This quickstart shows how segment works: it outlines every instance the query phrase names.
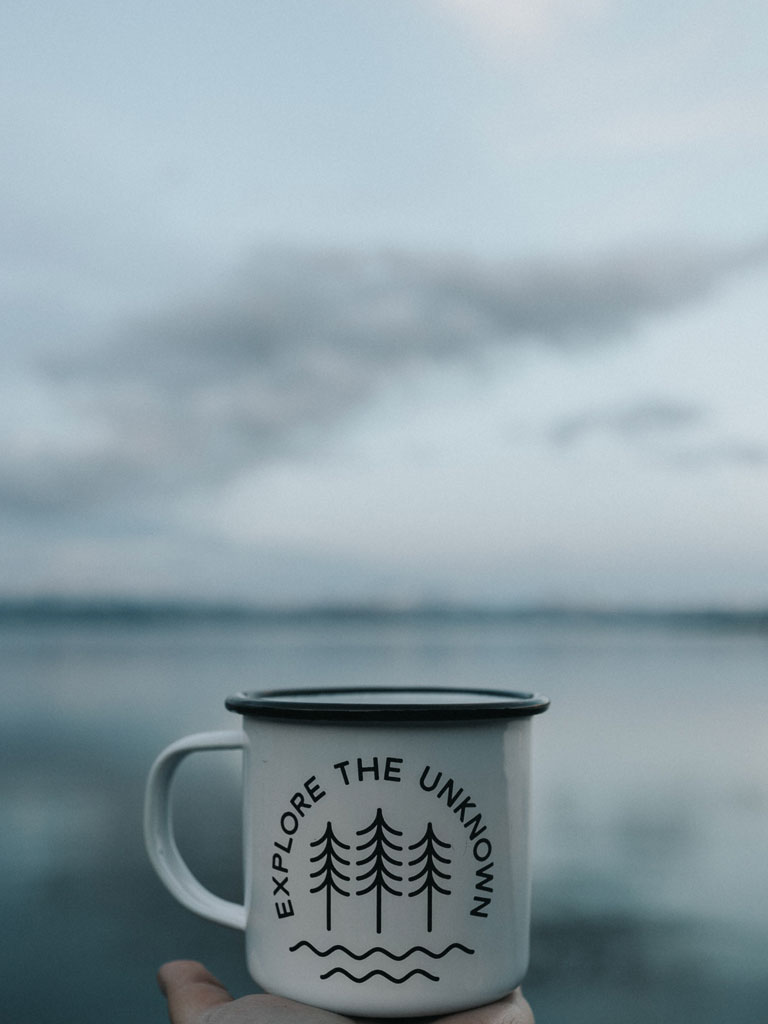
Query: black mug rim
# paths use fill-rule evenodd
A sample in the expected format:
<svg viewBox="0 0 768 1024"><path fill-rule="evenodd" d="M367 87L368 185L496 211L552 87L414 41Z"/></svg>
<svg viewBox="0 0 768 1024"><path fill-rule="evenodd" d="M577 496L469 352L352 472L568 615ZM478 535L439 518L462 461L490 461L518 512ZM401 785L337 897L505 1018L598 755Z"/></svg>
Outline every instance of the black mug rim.
<svg viewBox="0 0 768 1024"><path fill-rule="evenodd" d="M372 723L389 722L471 721L526 717L542 713L549 707L549 698L529 692L507 691L476 688L426 687L380 687L323 688L291 688L241 692L226 698L225 705L229 710L248 716L308 721ZM409 700L400 704L392 697L396 694L408 694ZM439 702L438 695L447 696L449 701Z"/></svg>

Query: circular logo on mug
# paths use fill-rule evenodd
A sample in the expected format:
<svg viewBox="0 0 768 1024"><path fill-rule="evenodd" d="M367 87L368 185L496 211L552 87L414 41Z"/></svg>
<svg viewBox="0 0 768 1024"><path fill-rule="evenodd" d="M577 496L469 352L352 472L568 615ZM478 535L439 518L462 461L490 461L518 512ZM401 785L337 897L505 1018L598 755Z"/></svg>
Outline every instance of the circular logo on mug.
<svg viewBox="0 0 768 1024"><path fill-rule="evenodd" d="M437 983L447 960L476 956L476 933L492 912L494 893L494 849L486 809L473 796L470 782L432 765L388 754L335 758L303 779L282 801L269 852L273 914L287 929L287 950L297 957L297 970L317 966L321 980L342 976L361 986L375 977L400 985L415 977Z"/></svg>

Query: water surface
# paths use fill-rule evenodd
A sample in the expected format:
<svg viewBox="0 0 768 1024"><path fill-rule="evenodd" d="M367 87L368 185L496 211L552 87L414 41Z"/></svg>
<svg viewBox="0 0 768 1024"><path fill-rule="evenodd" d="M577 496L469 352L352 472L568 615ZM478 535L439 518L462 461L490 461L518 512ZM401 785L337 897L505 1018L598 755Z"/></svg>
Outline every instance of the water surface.
<svg viewBox="0 0 768 1024"><path fill-rule="evenodd" d="M552 698L551 710L534 720L534 918L532 967L525 988L541 1021L593 1024L642 1021L763 1022L768 1001L768 867L768 633L760 619L728 617L342 613L321 612L292 615L191 614L171 609L73 610L0 614L3 686L0 866L5 1011L13 1024L166 1020L153 980L157 963L173 957L203 958L238 995L252 989L243 966L241 937L180 909L153 876L142 848L140 825L144 780L153 756L167 743L185 733L239 726L222 701L238 690L279 687L440 686L535 690ZM239 897L238 755L220 754L183 766L179 783L179 840L200 878L226 897Z"/></svg>

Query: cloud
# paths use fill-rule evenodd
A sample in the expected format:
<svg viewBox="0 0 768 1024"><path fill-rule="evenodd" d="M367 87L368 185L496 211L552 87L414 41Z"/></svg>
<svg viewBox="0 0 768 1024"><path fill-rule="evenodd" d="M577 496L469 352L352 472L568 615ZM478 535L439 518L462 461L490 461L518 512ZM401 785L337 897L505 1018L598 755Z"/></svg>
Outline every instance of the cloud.
<svg viewBox="0 0 768 1024"><path fill-rule="evenodd" d="M768 466L768 444L729 438L691 436L691 430L707 426L709 418L705 410L698 405L661 398L643 400L629 405L592 409L558 420L548 431L549 440L558 446L565 447L579 442L592 435L612 436L662 460L669 468L697 470L726 466L750 468Z"/></svg>
<svg viewBox="0 0 768 1024"><path fill-rule="evenodd" d="M124 324L111 338L46 361L36 382L48 400L48 432L38 427L33 442L18 428L0 454L0 494L19 514L39 510L77 515L94 503L114 502L119 506L173 499L189 491L201 491L292 450L315 447L327 431L398 378L428 373L439 366L469 364L496 350L543 346L564 352L614 341L631 333L640 323L701 300L733 274L764 263L768 248L761 244L721 250L696 247L610 253L600 258L489 263L466 258L387 251L273 249L256 252L225 285L160 314ZM667 423L694 413L659 407L615 415L613 429L636 432L666 417ZM591 428L578 422L560 427L563 437Z"/></svg>
<svg viewBox="0 0 768 1024"><path fill-rule="evenodd" d="M606 8L607 0L433 0L434 4L481 34L495 45L501 40L537 38L575 19L583 19L596 16Z"/></svg>
<svg viewBox="0 0 768 1024"><path fill-rule="evenodd" d="M701 423L706 416L700 407L689 404L661 398L644 400L627 406L589 410L557 421L549 432L550 439L557 445L570 445L582 439L585 435L596 433L612 434L628 440L646 439L653 436L664 435Z"/></svg>
<svg viewBox="0 0 768 1024"><path fill-rule="evenodd" d="M768 445L762 443L733 439L724 439L687 447L675 453L672 457L673 464L681 468L695 470L723 466L754 468L762 468L768 466Z"/></svg>

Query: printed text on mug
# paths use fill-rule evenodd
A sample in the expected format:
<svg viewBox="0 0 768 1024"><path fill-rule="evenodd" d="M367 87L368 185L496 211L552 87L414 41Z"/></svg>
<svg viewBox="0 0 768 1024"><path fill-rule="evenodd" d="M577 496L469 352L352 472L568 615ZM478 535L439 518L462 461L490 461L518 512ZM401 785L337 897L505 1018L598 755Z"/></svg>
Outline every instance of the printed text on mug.
<svg viewBox="0 0 768 1024"><path fill-rule="evenodd" d="M365 897L371 901L372 920L378 934L383 930L387 901L404 896L419 902L427 932L435 927L440 901L456 896L452 889L453 835L428 818L416 828L404 829L396 819L389 820L373 796L369 817L357 827L344 826L323 816L321 805L330 788L342 788L402 785L416 786L452 812L451 827L462 829L462 844L468 844L474 864L474 883L467 914L476 918L487 918L493 895L493 847L481 809L457 779L427 764L411 771L403 758L395 756L343 759L307 779L289 798L279 815L279 837L274 840L271 853L272 894L277 919L294 917L296 897L308 894L324 903L326 930L331 931L339 902ZM297 885L292 874L291 857L295 842L300 835L310 843L310 878Z"/></svg>

